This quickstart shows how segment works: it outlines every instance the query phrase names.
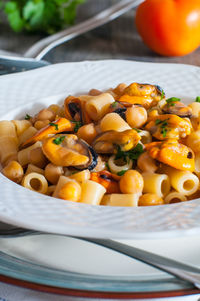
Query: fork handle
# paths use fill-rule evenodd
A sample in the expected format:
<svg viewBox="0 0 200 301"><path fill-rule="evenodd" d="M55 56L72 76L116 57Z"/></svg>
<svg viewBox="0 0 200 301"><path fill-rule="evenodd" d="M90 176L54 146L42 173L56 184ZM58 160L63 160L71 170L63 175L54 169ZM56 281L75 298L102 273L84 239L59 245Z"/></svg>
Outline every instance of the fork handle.
<svg viewBox="0 0 200 301"><path fill-rule="evenodd" d="M101 12L87 20L69 28L69 29L64 30L57 33L41 40L37 42L24 53L25 57L29 57L34 58L37 60L41 60L48 52L57 46L74 38L80 35L98 27L111 21L117 18L131 9L135 7L144 1L142 0L122 0L116 4Z"/></svg>
<svg viewBox="0 0 200 301"><path fill-rule="evenodd" d="M131 246L112 240L106 239L98 239L88 238L76 237L79 239L93 243L108 248L135 259L166 272L175 276L178 278L189 282L199 289L200 289L200 269L168 258L159 255Z"/></svg>
<svg viewBox="0 0 200 301"><path fill-rule="evenodd" d="M200 290L200 269L168 258L131 246L112 240L108 239L98 239L83 237L72 237L73 238L78 239L99 245L115 251L147 264L174 276L178 278L186 281L192 284ZM6 230L0 230L0 238L15 238L19 237L36 235L49 234L44 232L39 232L21 228L13 228Z"/></svg>

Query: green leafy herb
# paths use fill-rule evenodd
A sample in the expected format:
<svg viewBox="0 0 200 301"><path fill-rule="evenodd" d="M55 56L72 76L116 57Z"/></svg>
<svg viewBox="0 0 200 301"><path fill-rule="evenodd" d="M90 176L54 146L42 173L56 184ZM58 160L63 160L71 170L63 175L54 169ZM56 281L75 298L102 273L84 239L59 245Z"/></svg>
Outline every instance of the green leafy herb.
<svg viewBox="0 0 200 301"><path fill-rule="evenodd" d="M86 0L9 0L7 1L1 1L4 11L6 14L11 27L14 31L19 32L25 30L31 32L44 32L48 34L51 34L61 29L67 25L73 24L76 16L76 12L77 6Z"/></svg>
<svg viewBox="0 0 200 301"><path fill-rule="evenodd" d="M50 126L54 126L55 128L55 130L59 130L58 126L59 125L52 122L49 123Z"/></svg>
<svg viewBox="0 0 200 301"><path fill-rule="evenodd" d="M119 176L123 176L127 170L122 170L116 174Z"/></svg>
<svg viewBox="0 0 200 301"><path fill-rule="evenodd" d="M200 102L200 96L197 96L195 102Z"/></svg>
<svg viewBox="0 0 200 301"><path fill-rule="evenodd" d="M170 106L175 106L175 103L180 101L180 98L172 97L166 100L166 101L169 107Z"/></svg>
<svg viewBox="0 0 200 301"><path fill-rule="evenodd" d="M24 119L26 120L30 120L31 118L32 117L28 114L26 114Z"/></svg>
<svg viewBox="0 0 200 301"><path fill-rule="evenodd" d="M70 121L75 124L74 131L75 133L78 132L79 128L83 126L82 122L80 121Z"/></svg>
<svg viewBox="0 0 200 301"><path fill-rule="evenodd" d="M114 101L111 105L112 108L116 108L118 104L119 103L115 101L115 103Z"/></svg>
<svg viewBox="0 0 200 301"><path fill-rule="evenodd" d="M168 121L167 123L168 119L163 120L157 119L156 121L155 119L155 124L158 125L160 125L161 131L161 133L165 139L166 136L168 131L167 125L168 127Z"/></svg>
<svg viewBox="0 0 200 301"><path fill-rule="evenodd" d="M53 143L57 145L59 145L64 141L65 137L66 136L62 136L58 137L54 139L53 138Z"/></svg>
<svg viewBox="0 0 200 301"><path fill-rule="evenodd" d="M137 160L139 157L144 151L142 144L138 143L135 148L132 149L126 152L122 151L119 145L117 145L117 152L115 156L115 160L119 159L123 159L123 161L127 163L130 160Z"/></svg>
<svg viewBox="0 0 200 301"><path fill-rule="evenodd" d="M155 125L158 125L162 123L163 121L159 119L158 119L156 120L155 121Z"/></svg>
<svg viewBox="0 0 200 301"><path fill-rule="evenodd" d="M141 130L137 128L132 128L138 133L142 131L143 130Z"/></svg>
<svg viewBox="0 0 200 301"><path fill-rule="evenodd" d="M109 173L111 171L108 163L106 161L106 165L105 163L107 170L108 168Z"/></svg>
<svg viewBox="0 0 200 301"><path fill-rule="evenodd" d="M161 95L161 100L164 99L165 95L165 93L163 89Z"/></svg>

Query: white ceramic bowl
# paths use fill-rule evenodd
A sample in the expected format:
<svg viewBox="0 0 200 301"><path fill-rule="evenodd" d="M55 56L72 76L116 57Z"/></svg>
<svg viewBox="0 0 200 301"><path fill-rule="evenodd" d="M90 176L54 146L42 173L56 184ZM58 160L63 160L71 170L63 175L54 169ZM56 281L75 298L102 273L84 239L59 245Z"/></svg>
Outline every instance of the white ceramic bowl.
<svg viewBox="0 0 200 301"><path fill-rule="evenodd" d="M12 182L0 174L0 220L22 227L54 233L78 236L89 236L103 238L134 239L144 239L194 235L200 233L200 199L187 202L162 206L133 208L129 207L117 207L95 206L70 202L42 195L26 189ZM28 113L35 112L45 104L49 104L61 101L68 94L87 93L91 88L104 89L113 87L122 82L129 83L134 82L157 84L161 86L166 93L167 97L176 96L187 102L195 99L200 93L200 68L187 65L143 63L129 61L110 60L106 61L94 61L58 64L31 71L0 77L0 119L11 119L23 117Z"/></svg>

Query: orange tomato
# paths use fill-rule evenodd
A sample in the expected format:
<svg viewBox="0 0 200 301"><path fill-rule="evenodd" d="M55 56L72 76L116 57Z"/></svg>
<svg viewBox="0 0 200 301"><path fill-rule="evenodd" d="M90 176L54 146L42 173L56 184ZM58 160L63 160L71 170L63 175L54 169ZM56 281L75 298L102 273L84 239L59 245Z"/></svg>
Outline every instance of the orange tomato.
<svg viewBox="0 0 200 301"><path fill-rule="evenodd" d="M136 12L136 26L138 31L146 45L159 54L166 56L183 56L195 50L200 44L200 0L145 0L138 8Z"/></svg>

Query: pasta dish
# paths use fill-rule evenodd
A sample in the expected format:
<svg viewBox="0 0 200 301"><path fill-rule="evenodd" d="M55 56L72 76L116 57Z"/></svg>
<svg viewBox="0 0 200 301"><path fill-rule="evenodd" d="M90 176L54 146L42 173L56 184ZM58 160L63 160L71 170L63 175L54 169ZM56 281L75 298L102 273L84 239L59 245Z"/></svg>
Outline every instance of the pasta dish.
<svg viewBox="0 0 200 301"><path fill-rule="evenodd" d="M52 104L33 115L25 113L24 120L0 120L0 161L2 174L11 180L33 191L68 201L78 202L92 205L115 206L143 206L162 205L191 200L199 197L200 157L200 96L188 105L184 105L180 98L174 97L167 98L162 88L156 85L135 83L128 84L121 83L114 88L104 91L93 89L89 91L87 95L67 96L62 105Z"/></svg>

